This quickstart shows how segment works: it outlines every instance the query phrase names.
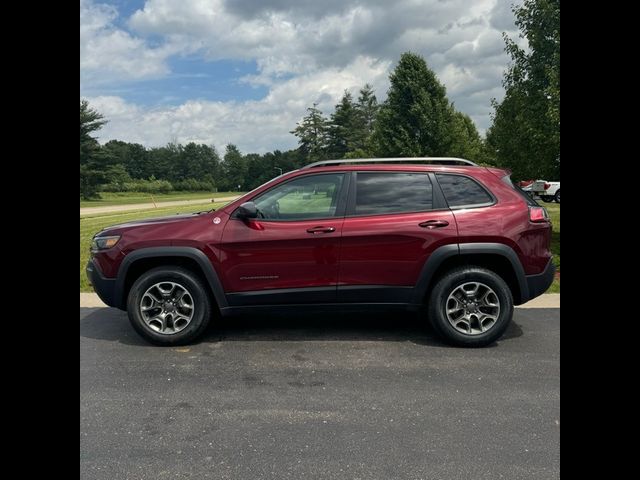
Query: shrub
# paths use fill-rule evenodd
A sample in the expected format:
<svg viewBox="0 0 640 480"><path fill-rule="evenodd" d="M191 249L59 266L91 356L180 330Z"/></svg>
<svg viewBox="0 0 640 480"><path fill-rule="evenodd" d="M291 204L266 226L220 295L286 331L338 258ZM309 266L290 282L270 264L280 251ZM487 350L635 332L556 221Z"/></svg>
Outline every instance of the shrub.
<svg viewBox="0 0 640 480"><path fill-rule="evenodd" d="M116 182L103 185L101 189L106 192L130 192L155 193L167 193L173 190L171 183L165 180L150 179L149 180L138 179L126 182Z"/></svg>
<svg viewBox="0 0 640 480"><path fill-rule="evenodd" d="M214 185L211 181L193 179L193 178L186 179L172 182L173 189L177 191L207 191L212 192L214 189Z"/></svg>

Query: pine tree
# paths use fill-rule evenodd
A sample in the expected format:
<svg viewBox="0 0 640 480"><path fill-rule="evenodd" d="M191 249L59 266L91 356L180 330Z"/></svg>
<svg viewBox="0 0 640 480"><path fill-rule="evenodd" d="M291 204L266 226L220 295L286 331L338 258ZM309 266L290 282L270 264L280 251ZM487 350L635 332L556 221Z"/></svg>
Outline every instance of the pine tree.
<svg viewBox="0 0 640 480"><path fill-rule="evenodd" d="M80 99L80 196L84 199L89 199L99 197L98 190L98 185L106 181L106 173L113 162L113 157L109 155L107 151L103 150L96 139L91 134L99 129L107 122L102 115L94 109L89 107L88 101Z"/></svg>
<svg viewBox="0 0 640 480"><path fill-rule="evenodd" d="M336 159L341 159L349 152L356 148L356 141L359 137L358 113L351 94L346 89L340 102L335 106L335 110L331 117L328 132L328 157Z"/></svg>
<svg viewBox="0 0 640 480"><path fill-rule="evenodd" d="M379 110L379 106L373 89L370 84L366 84L360 91L356 107L357 116L353 142L354 148L350 153L356 158L372 157L372 150L371 139L374 129L376 119Z"/></svg>
<svg viewBox="0 0 640 480"><path fill-rule="evenodd" d="M245 181L247 174L247 162L237 147L232 144L227 144L223 163L224 179L229 190L243 190L245 188Z"/></svg>
<svg viewBox="0 0 640 480"><path fill-rule="evenodd" d="M299 138L299 145L298 150L305 156L307 163L320 160L326 155L328 144L328 123L326 119L318 108L315 102L312 107L307 108L308 114L299 122L294 130L290 132Z"/></svg>
<svg viewBox="0 0 640 480"><path fill-rule="evenodd" d="M445 88L438 80L434 72L429 69L424 59L418 55L411 53L403 53L397 66L390 76L391 85L388 93L388 97L381 107L377 118L373 137L376 153L384 157L401 156L448 156L451 143L451 126L453 110L447 97Z"/></svg>

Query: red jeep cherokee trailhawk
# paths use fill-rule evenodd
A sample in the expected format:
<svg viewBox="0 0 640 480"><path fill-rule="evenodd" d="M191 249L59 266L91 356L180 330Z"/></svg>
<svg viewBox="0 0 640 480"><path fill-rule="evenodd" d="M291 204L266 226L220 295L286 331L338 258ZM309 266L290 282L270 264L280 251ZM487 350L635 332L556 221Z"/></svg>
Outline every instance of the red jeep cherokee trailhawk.
<svg viewBox="0 0 640 480"><path fill-rule="evenodd" d="M94 236L87 274L98 295L106 304L127 311L134 330L151 342L164 345L185 344L201 335L213 316L278 309L359 309L363 307L423 310L436 330L446 341L463 346L484 346L501 337L513 316L513 308L543 293L552 282L555 269L550 251L551 225L546 211L511 183L508 171L478 166L467 160L448 158L403 158L399 159L336 160L315 163L277 177L217 211L157 218L108 227Z"/></svg>

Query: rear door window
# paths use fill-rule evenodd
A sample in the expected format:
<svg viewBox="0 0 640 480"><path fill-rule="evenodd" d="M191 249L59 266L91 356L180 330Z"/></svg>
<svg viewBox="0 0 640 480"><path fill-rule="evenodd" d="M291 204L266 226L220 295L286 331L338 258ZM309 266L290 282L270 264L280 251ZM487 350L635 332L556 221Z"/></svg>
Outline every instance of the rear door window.
<svg viewBox="0 0 640 480"><path fill-rule="evenodd" d="M358 172L356 184L355 215L370 215L409 212L427 211L433 209L433 188L427 173L399 173L377 172Z"/></svg>

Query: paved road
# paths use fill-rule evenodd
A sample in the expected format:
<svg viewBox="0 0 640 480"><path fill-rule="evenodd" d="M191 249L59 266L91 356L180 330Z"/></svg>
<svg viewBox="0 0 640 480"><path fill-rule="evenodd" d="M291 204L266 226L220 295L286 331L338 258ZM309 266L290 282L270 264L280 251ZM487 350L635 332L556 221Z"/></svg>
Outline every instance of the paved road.
<svg viewBox="0 0 640 480"><path fill-rule="evenodd" d="M94 207L84 207L80 208L80 216L92 214L97 214L113 212L150 209L169 207L176 206L194 205L206 203L215 200L215 202L230 202L240 197L238 196L230 196L232 197L212 198L205 198L189 200L172 201L156 202L155 206L152 202L135 204Z"/></svg>
<svg viewBox="0 0 640 480"><path fill-rule="evenodd" d="M81 397L80 466L82 479L163 479L167 478L258 479L462 479L559 479L559 309L518 309L507 335L493 347L473 350L446 347L412 319L394 316L322 318L318 317L238 319L211 329L204 340L190 347L164 348L148 346L130 329L125 313L105 308L80 308Z"/></svg>

